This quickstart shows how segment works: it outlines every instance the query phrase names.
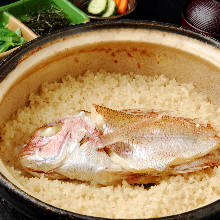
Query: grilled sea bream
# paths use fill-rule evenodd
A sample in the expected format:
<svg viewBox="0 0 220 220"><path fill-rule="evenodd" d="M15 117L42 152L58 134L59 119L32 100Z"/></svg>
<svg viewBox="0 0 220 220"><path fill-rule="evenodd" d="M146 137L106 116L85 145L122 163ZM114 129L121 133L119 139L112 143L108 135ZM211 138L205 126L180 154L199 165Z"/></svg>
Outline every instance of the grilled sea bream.
<svg viewBox="0 0 220 220"><path fill-rule="evenodd" d="M91 113L91 119L82 112L77 115L67 116L57 121L42 127L36 130L30 140L24 147L19 156L19 159L24 169L36 176L40 176L43 172L48 178L62 178L75 179L85 181L89 181L95 184L112 185L120 184L124 180L131 184L136 183L140 184L155 183L157 176L170 175L175 175L188 172L198 171L207 167L220 165L220 153L218 132L214 130L212 126L199 124L193 120L189 119L168 116L163 112L146 111L133 109L119 111L96 105L93 105L93 109Z"/></svg>

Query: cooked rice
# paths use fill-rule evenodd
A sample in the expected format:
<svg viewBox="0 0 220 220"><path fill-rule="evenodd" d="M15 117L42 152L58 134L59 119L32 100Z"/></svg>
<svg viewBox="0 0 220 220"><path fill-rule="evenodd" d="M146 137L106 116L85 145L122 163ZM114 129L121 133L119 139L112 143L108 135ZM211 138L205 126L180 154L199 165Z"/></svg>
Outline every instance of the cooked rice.
<svg viewBox="0 0 220 220"><path fill-rule="evenodd" d="M82 214L101 217L114 218L153 218L177 214L191 210L214 201L220 198L220 167L211 168L195 173L162 178L157 185L145 189L144 186L131 186L125 182L120 186L110 186L104 187L91 185L73 180L71 181L49 180L43 176L39 178L32 177L23 170L18 162L17 157L24 144L28 141L31 133L37 128L45 124L56 120L65 115L75 114L82 110L90 111L91 105L93 103L105 106L114 109L139 108L143 108L167 111L170 115L191 118L198 118L203 123L211 123L218 130L220 130L220 108L210 103L205 95L198 93L192 84L181 84L174 80L169 80L162 75L153 77L130 74L129 75L113 74L101 70L95 73L88 71L82 76L80 76L76 79L68 75L62 79L62 83L43 83L42 88L39 94L31 94L29 106L19 109L18 113L1 129L3 136L3 142L1 142L0 154L4 163L11 174L25 187L41 200L57 207Z"/></svg>

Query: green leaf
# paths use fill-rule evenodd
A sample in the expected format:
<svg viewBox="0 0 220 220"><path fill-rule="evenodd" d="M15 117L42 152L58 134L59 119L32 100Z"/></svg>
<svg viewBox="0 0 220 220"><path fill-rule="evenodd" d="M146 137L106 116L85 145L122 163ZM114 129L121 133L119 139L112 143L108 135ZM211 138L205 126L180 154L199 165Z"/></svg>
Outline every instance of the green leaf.
<svg viewBox="0 0 220 220"><path fill-rule="evenodd" d="M21 31L20 26L15 32L8 29L1 24L0 25L0 53L2 53L8 50L18 46L22 45L27 42L22 36L22 35Z"/></svg>
<svg viewBox="0 0 220 220"><path fill-rule="evenodd" d="M18 28L15 32L17 36L22 37L21 30L19 26Z"/></svg>
<svg viewBox="0 0 220 220"><path fill-rule="evenodd" d="M5 42L3 43L5 44L0 45L0 53L6 52L11 45L9 44L11 43Z"/></svg>

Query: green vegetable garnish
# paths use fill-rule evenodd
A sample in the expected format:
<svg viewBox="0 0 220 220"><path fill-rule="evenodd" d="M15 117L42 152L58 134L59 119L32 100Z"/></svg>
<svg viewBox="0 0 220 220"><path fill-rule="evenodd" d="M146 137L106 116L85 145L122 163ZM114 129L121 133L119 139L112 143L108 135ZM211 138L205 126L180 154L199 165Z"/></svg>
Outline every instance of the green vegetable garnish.
<svg viewBox="0 0 220 220"><path fill-rule="evenodd" d="M40 10L40 2L38 5L35 12L32 12L27 9L27 6L26 9L27 13L25 18L21 18L21 21L39 36L43 36L48 34L52 32L53 31L62 29L71 25L71 21L67 16L63 10L58 6L55 3L51 2L51 5L47 8L43 10Z"/></svg>
<svg viewBox="0 0 220 220"><path fill-rule="evenodd" d="M15 47L20 46L27 42L22 36L21 34L21 30L19 27L16 31L12 31L8 29L1 24L0 25L0 53L2 53Z"/></svg>

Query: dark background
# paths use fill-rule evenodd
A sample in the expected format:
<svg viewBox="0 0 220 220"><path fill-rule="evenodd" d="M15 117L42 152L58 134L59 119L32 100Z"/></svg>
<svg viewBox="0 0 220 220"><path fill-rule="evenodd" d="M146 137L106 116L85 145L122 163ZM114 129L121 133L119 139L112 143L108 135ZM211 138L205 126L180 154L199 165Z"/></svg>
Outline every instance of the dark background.
<svg viewBox="0 0 220 220"><path fill-rule="evenodd" d="M138 0L138 2L137 7L132 16L133 19L150 20L158 21L163 22L175 24L180 26L181 24L181 14L184 7L186 5L189 0ZM0 6L6 5L15 2L15 0L0 0Z"/></svg>
<svg viewBox="0 0 220 220"><path fill-rule="evenodd" d="M187 3L190 0L138 0L138 4L136 9L132 15L131 19L150 20L169 23L181 26L181 15L184 7ZM20 213L9 205L5 200L0 197L0 220L30 220L30 218L26 217L24 214ZM15 2L15 0L0 0L0 6L2 6ZM215 220L220 219L220 216L213 216L211 219Z"/></svg>

